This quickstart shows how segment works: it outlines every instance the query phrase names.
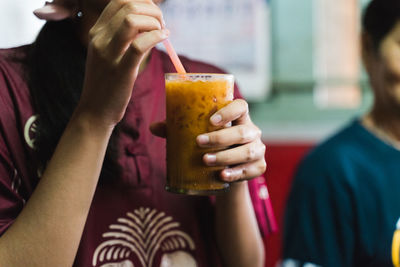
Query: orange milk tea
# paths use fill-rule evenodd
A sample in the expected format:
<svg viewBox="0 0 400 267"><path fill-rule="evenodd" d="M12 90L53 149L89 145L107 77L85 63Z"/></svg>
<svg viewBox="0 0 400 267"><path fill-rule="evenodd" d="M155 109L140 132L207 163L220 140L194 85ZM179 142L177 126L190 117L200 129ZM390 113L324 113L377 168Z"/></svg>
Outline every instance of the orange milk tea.
<svg viewBox="0 0 400 267"><path fill-rule="evenodd" d="M215 150L199 148L196 142L196 137L201 134L217 130L218 129L210 124L210 117L218 110L225 106L233 100L234 79L232 75L216 74L166 74L166 94L167 116L167 184L166 189L172 192L190 194L211 194L221 190L226 190L230 185L219 180L219 173L222 169L218 167L209 167L204 164L202 160L203 155L208 152L215 152Z"/></svg>

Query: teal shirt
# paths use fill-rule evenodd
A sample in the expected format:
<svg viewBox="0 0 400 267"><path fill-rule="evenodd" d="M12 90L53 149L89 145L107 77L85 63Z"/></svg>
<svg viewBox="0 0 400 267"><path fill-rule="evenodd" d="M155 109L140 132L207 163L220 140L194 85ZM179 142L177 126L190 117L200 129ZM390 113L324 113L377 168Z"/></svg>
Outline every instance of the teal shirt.
<svg viewBox="0 0 400 267"><path fill-rule="evenodd" d="M392 266L392 240L396 228L396 224L400 217L400 152L382 141L365 129L357 120L325 142L312 151L301 163L294 181L288 201L285 219L284 234L283 259L295 266L308 266L317 265L329 267L364 266Z"/></svg>

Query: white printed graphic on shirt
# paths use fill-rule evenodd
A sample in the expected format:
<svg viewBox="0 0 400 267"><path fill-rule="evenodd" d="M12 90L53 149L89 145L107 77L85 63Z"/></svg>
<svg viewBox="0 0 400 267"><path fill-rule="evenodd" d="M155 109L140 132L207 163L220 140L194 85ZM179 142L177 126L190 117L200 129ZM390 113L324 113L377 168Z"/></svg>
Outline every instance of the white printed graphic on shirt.
<svg viewBox="0 0 400 267"><path fill-rule="evenodd" d="M36 132L37 127L36 120L37 122L38 115L34 115L30 117L25 124L24 131L24 136L25 140L29 147L33 149L34 147L34 141L35 141L34 137Z"/></svg>
<svg viewBox="0 0 400 267"><path fill-rule="evenodd" d="M37 123L36 123L39 116L40 115L34 115L30 117L25 124L24 129L24 138L28 146L32 149L36 148L35 147L35 139L37 128ZM40 178L42 176L43 172L43 170L38 168L37 173L38 178Z"/></svg>
<svg viewBox="0 0 400 267"><path fill-rule="evenodd" d="M141 267L153 267L155 257L158 252L162 252L161 263L160 267L197 267L196 260L187 252L195 250L195 245L191 237L178 229L180 225L178 222L174 222L172 217L153 209L140 207L132 212L128 212L125 218L118 218L117 223L109 226L110 231L103 234L102 237L107 240L100 244L96 249L93 256L92 263L92 267L133 267L134 265L130 259L132 257L136 257L139 261Z"/></svg>
<svg viewBox="0 0 400 267"><path fill-rule="evenodd" d="M21 185L21 179L16 169L14 169L14 173L12 182L11 187L11 188L14 192L18 194L20 192L18 192Z"/></svg>

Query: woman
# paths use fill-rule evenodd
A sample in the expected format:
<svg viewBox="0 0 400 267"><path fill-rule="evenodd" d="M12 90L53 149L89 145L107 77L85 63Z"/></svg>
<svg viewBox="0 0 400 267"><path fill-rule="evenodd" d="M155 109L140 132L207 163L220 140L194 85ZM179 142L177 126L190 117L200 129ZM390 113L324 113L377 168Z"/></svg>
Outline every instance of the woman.
<svg viewBox="0 0 400 267"><path fill-rule="evenodd" d="M324 266L399 266L400 240L395 228L400 226L400 88L400 2L396 0L373 0L364 12L362 43L363 60L374 92L374 104L371 111L315 149L302 163L297 173L287 207L284 243L284 256L287 264L296 263L289 266L302 266L306 263Z"/></svg>
<svg viewBox="0 0 400 267"><path fill-rule="evenodd" d="M1 51L0 66L0 92L1 98L0 135L0 266L217 266L221 263L227 266L263 266L263 247L249 193L247 180L260 175L265 171L264 146L260 139L260 130L251 122L246 101L236 100L213 115L209 123L220 126L232 123L232 127L206 134L196 140L199 146L216 147L231 147L215 154L204 155L205 164L211 166L230 166L221 171L221 179L232 183L230 192L216 198L215 209L209 198L180 196L167 193L163 188L165 176L165 154L160 152L160 148L165 147L165 140L149 134L150 123L165 119L163 72L174 72L166 54L151 48L168 37L160 9L150 0L72 0L57 1L36 12L39 17L60 21L47 23L33 45ZM203 63L182 59L189 72L222 72L218 69ZM155 134L162 136L164 123L154 123L151 128Z"/></svg>

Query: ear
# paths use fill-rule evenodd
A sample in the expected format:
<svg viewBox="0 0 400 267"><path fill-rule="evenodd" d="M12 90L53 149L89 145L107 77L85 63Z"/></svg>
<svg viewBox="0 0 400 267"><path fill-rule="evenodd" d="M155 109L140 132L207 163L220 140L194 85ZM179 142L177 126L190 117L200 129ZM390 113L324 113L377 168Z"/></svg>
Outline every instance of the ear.
<svg viewBox="0 0 400 267"><path fill-rule="evenodd" d="M44 7L37 9L32 13L36 14L34 15L40 19L53 21L57 21L65 19L74 17L76 14L76 8L72 8L59 4L55 1L52 3L46 2L46 4Z"/></svg>

